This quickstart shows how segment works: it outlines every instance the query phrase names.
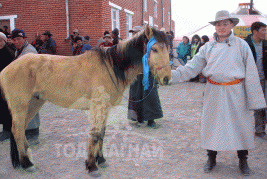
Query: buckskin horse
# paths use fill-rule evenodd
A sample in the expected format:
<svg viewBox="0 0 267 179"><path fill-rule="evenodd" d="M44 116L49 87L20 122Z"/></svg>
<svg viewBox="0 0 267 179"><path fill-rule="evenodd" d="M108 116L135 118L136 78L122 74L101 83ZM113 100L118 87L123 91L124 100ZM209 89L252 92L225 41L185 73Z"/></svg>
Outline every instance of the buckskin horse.
<svg viewBox="0 0 267 179"><path fill-rule="evenodd" d="M146 45L153 36L156 42L151 48L148 60L149 68L152 73L161 85L167 84L171 77L171 72L168 49L168 39L165 33L146 26L144 30L137 34L131 39L124 41L110 48L96 48L78 56L66 56L39 54L27 54L14 61L1 71L0 78L0 82L3 96L6 100L12 116L12 132L10 140L11 160L14 168L21 167L27 171L31 172L36 170L30 157L30 150L28 142L25 136L25 130L28 124L35 115L41 108L46 101L48 101L65 108L73 109L90 110L92 126L90 129L88 148L88 157L85 162L86 168L92 176L99 176L98 166L104 165L105 161L102 150L103 142L108 114L111 107L119 104L122 99L122 95L125 90L143 70L142 58L146 53Z"/></svg>

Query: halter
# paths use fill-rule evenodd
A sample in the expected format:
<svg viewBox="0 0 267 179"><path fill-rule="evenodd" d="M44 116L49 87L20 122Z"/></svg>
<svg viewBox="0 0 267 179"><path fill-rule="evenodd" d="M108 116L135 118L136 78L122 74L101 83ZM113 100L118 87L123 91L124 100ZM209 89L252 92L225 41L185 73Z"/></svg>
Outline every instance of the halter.
<svg viewBox="0 0 267 179"><path fill-rule="evenodd" d="M149 87L149 79L148 81L149 75L149 66L148 61L151 49L151 48L157 41L154 37L153 35L152 39L151 37L149 41L147 44L146 49L146 53L143 57L142 59L143 67L143 79L142 83L144 87L144 90L147 90Z"/></svg>
<svg viewBox="0 0 267 179"><path fill-rule="evenodd" d="M147 90L149 87L149 82L148 78L149 74L149 64L148 64L151 48L157 41L154 37L154 35L149 41L146 47L146 53L143 57L142 59L143 65L143 79L142 83L144 87L144 90ZM170 64L165 65L160 67L155 68L155 76L154 74L155 78L157 74L157 70L160 70L164 68L164 67L171 66L173 62L170 61ZM154 68L154 64L150 62L153 66Z"/></svg>

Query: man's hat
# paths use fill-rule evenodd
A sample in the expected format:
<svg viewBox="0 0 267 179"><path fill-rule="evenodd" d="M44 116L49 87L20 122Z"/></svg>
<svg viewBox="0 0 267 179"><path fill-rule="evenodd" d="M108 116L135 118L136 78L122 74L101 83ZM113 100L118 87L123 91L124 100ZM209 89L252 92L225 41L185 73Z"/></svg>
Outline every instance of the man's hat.
<svg viewBox="0 0 267 179"><path fill-rule="evenodd" d="M142 30L141 26L136 26L131 30L129 30L130 33L134 32L138 32Z"/></svg>
<svg viewBox="0 0 267 179"><path fill-rule="evenodd" d="M226 20L228 19L233 21L234 26L235 26L239 23L239 19L231 16L229 12L225 10L221 10L223 11L219 11L216 13L215 20L215 21L208 22L211 24L214 26L215 26L215 23L219 21Z"/></svg>
<svg viewBox="0 0 267 179"><path fill-rule="evenodd" d="M89 36L85 36L84 39L88 41L89 41L90 37Z"/></svg>
<svg viewBox="0 0 267 179"><path fill-rule="evenodd" d="M51 31L46 30L48 31L44 31L46 32L42 35L46 35L51 36L53 35L49 32Z"/></svg>
<svg viewBox="0 0 267 179"><path fill-rule="evenodd" d="M74 34L74 32L79 34L78 29L74 29L73 32Z"/></svg>
<svg viewBox="0 0 267 179"><path fill-rule="evenodd" d="M103 38L104 39L107 37L111 39L112 39L111 35L110 34L106 34Z"/></svg>
<svg viewBox="0 0 267 179"><path fill-rule="evenodd" d="M13 39L17 37L21 37L25 38L25 32L24 34L23 30L19 29L14 29L11 33L11 38Z"/></svg>

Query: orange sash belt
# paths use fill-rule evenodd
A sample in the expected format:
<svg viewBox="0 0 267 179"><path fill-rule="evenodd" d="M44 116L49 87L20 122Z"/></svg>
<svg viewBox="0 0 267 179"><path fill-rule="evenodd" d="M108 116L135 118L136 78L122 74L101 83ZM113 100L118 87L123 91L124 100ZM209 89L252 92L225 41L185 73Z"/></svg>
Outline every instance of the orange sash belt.
<svg viewBox="0 0 267 179"><path fill-rule="evenodd" d="M208 80L208 82L215 85L234 85L239 83L243 81L243 79L237 79L233 81L230 82L220 83L212 81L209 77Z"/></svg>

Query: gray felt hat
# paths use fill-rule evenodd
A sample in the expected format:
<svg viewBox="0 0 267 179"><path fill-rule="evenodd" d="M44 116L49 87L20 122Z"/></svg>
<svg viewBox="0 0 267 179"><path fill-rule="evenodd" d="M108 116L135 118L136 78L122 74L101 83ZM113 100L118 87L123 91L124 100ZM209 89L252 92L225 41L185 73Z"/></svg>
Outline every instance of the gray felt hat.
<svg viewBox="0 0 267 179"><path fill-rule="evenodd" d="M216 13L215 20L215 21L208 22L211 24L215 26L215 23L219 21L226 20L228 19L233 21L234 26L235 26L239 23L239 19L232 16L231 16L229 12L225 10L221 10L223 11L219 11Z"/></svg>

